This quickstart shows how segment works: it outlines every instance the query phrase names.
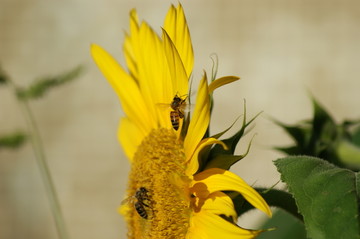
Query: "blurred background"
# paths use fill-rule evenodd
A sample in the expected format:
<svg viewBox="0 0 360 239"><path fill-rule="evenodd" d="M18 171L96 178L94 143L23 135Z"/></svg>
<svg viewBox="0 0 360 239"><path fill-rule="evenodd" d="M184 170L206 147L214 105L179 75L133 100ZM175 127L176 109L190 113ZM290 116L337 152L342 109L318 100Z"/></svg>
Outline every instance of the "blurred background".
<svg viewBox="0 0 360 239"><path fill-rule="evenodd" d="M360 60L360 2L347 0L252 0L194 0L182 2L190 28L195 54L195 67L193 78L195 82L199 80L204 69L209 73L212 67L211 54L216 53L219 59L218 76L233 75L240 76L242 80L216 90L215 97L216 103L211 124L212 132L216 133L228 127L243 111L243 99L246 99L249 118L264 110L256 121L254 128L239 145L239 153L244 152L251 137L256 133L250 154L232 169L252 185L271 187L280 180L272 161L283 156L271 147L288 145L292 141L268 117L273 117L287 123L293 123L311 116L312 110L309 93L315 96L337 120L359 118ZM129 164L117 141L118 118L123 115L118 99L91 59L89 49L90 43L97 43L109 51L123 64L122 47L124 33L128 28L128 16L131 9L136 8L141 19L146 19L158 33L170 4L179 1L63 0L0 0L0 66L19 85L27 85L39 76L60 74L82 64L86 69L78 80L53 90L45 98L30 102L34 115L39 125L48 160L71 238L103 239L125 238L126 230L124 222L117 211L126 187ZM0 238L57 238L56 230L31 146L28 142L18 150L0 149ZM8 87L0 87L0 133L4 134L17 129L25 129L25 122L14 96ZM240 218L240 226L255 228L265 218L256 214Z"/></svg>

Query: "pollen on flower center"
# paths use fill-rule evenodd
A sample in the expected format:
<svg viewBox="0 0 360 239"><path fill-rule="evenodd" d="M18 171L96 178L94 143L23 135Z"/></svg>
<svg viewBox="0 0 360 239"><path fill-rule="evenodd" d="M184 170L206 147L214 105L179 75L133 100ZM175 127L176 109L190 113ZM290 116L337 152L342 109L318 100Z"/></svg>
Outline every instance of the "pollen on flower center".
<svg viewBox="0 0 360 239"><path fill-rule="evenodd" d="M129 178L129 183L128 194L133 197L140 188L147 190L146 197L141 203L140 208L140 213L134 206L130 208L126 214L128 220L129 234L129 238L155 238L159 239L164 238L185 238L186 233L189 226L190 204L190 200L188 196L188 179L185 174L185 156L182 142L176 136L173 130L167 129L158 129L152 131L142 142L137 151L134 157Z"/></svg>

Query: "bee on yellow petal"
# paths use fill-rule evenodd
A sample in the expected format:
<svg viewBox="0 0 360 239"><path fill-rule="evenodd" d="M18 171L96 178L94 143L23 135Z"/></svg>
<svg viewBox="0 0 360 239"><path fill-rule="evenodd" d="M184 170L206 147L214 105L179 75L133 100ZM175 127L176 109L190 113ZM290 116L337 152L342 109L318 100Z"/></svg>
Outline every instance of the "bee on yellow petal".
<svg viewBox="0 0 360 239"><path fill-rule="evenodd" d="M170 114L170 119L173 129L177 131L179 129L180 123L180 119L184 118L186 113L190 111L190 106L191 106L188 101L188 95L179 96L177 93L172 100L170 104L166 103L165 104L161 103L157 104L159 106L166 109L166 108L170 108L171 109Z"/></svg>
<svg viewBox="0 0 360 239"><path fill-rule="evenodd" d="M173 99L170 105L170 106L173 110L170 113L170 118L172 125L175 130L178 130L179 126L179 119L180 119L184 118L186 106L187 106L186 99L187 101L187 94L184 99L180 96L179 96L176 94Z"/></svg>

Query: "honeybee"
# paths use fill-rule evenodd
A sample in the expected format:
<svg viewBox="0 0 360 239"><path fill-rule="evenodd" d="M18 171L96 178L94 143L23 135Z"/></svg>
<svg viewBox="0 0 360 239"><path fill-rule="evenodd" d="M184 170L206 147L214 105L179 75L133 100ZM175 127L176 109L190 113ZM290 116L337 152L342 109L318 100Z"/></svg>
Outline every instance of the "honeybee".
<svg viewBox="0 0 360 239"><path fill-rule="evenodd" d="M149 218L148 217L148 213L146 209L146 207L151 208L149 204L150 202L150 197L148 194L149 191L144 187L140 187L136 192L135 195L129 197L124 200L123 200L121 204L129 203L133 204L135 209L139 215L141 217L145 219Z"/></svg>
<svg viewBox="0 0 360 239"><path fill-rule="evenodd" d="M179 123L180 119L184 118L184 111L185 109L187 104L186 103L187 98L186 96L183 100L181 97L176 94L173 99L170 105L170 106L172 110L170 113L170 118L172 125L175 130L178 130L179 128Z"/></svg>

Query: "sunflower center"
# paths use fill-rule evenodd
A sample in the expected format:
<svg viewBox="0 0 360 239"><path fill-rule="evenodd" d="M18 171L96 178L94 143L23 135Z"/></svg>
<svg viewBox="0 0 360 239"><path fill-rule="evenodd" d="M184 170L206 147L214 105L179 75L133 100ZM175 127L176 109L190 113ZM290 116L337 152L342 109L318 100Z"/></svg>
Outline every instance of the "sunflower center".
<svg viewBox="0 0 360 239"><path fill-rule="evenodd" d="M129 178L129 183L128 194L134 198L134 205L128 210L127 215L129 230L129 238L155 238L159 239L166 238L185 238L186 232L189 226L190 204L190 200L188 194L188 188L189 180L185 174L185 157L183 143L176 136L173 130L165 129L156 129L151 132L142 142L135 154Z"/></svg>

